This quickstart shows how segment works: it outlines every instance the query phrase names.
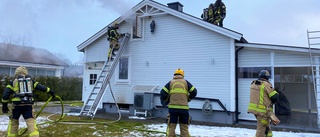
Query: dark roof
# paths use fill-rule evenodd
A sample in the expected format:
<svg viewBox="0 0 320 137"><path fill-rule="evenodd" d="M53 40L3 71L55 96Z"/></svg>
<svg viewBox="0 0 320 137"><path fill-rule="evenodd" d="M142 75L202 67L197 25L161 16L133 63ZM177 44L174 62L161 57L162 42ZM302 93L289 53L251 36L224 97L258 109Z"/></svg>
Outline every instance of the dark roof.
<svg viewBox="0 0 320 137"><path fill-rule="evenodd" d="M18 62L25 63L31 63L47 65L67 66L67 63L64 62L47 50L45 49L36 48L28 46L21 46L9 44L0 43L0 61Z"/></svg>

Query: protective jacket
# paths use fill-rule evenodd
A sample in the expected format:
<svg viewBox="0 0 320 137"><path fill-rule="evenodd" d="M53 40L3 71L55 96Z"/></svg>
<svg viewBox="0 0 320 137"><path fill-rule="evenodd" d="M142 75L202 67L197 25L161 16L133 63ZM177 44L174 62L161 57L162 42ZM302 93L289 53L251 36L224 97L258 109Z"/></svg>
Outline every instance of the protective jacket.
<svg viewBox="0 0 320 137"><path fill-rule="evenodd" d="M161 101L162 100L168 103L168 108L181 109L189 109L189 107L188 102L192 100L197 94L197 90L189 81L185 80L183 76L179 75L175 75L171 81L166 84L163 88L160 93L161 97Z"/></svg>
<svg viewBox="0 0 320 137"><path fill-rule="evenodd" d="M10 98L10 95L14 95L13 96L12 100L13 104L17 105L22 104L31 104L31 106L34 102L34 99L32 95L28 95L28 101L26 102L21 100L23 96L21 96L18 83L19 84L17 79L15 79L11 81L10 82L6 87L3 94L2 101L4 103L8 103ZM32 81L32 92L34 89L37 90L49 93L50 92L50 88L38 83L33 80Z"/></svg>
<svg viewBox="0 0 320 137"><path fill-rule="evenodd" d="M226 16L226 7L224 3L222 2L218 5L214 4L214 9L213 7L214 13L213 17L214 15L214 17L219 16L223 18L227 17Z"/></svg>
<svg viewBox="0 0 320 137"><path fill-rule="evenodd" d="M116 28L114 27L109 27L108 30L108 40L111 41L113 40L118 41L120 37L120 34L118 33Z"/></svg>
<svg viewBox="0 0 320 137"><path fill-rule="evenodd" d="M269 113L274 111L273 110L272 105L278 101L279 96L276 90L274 90L270 82L265 79L261 78L262 79L255 80L251 83L250 90L250 100L248 108L248 113L252 113L256 115L263 116L267 116L271 114Z"/></svg>

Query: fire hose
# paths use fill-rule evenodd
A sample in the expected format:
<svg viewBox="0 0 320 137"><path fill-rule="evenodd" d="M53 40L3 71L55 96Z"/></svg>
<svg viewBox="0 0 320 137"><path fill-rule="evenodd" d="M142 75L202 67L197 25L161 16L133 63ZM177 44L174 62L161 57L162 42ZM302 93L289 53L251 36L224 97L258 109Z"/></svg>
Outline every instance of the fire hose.
<svg viewBox="0 0 320 137"><path fill-rule="evenodd" d="M39 125L51 123L58 122L63 119L65 115L64 112L64 105L62 99L58 96L56 94L55 98L59 99L62 109L62 111L60 116L57 120L41 123L37 125ZM40 111L36 114L35 119L39 116L47 105L53 98L53 96L51 96L45 103L41 108ZM19 137L20 136L27 132L27 128L21 128L18 133Z"/></svg>

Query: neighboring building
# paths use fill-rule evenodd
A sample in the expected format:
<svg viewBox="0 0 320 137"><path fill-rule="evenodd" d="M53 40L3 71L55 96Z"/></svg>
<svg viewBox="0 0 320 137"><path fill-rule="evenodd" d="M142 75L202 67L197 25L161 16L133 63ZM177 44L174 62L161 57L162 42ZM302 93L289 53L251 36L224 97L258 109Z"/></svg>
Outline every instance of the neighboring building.
<svg viewBox="0 0 320 137"><path fill-rule="evenodd" d="M171 3L167 6L151 0L144 0L135 6L129 11L114 21L120 23L120 32L132 34L129 42L126 46L118 67L115 72L110 82L112 91L115 97L116 101L108 88L100 105L108 112L116 112L115 102L123 109L127 109L130 114L135 114L137 106L142 100L144 105L152 104L152 108L147 112L156 117L166 117L167 109L161 106L159 95L160 90L173 76L175 69L180 68L185 69L185 78L194 84L198 91L197 98L190 103L190 113L194 120L218 123L226 123L231 124L236 123L240 120L254 120L254 116L246 113L249 100L249 90L252 80L256 79L260 69L268 69L272 75L270 81L276 87L285 88L284 93L290 102L292 112L303 113L307 115L317 115L316 107L315 94L310 80L310 60L308 48L265 44L248 43L242 36L242 34L229 29L214 25L183 12L183 5L178 2ZM83 79L83 102L87 99L100 71L103 64L107 58L108 43L107 38L107 26L77 46L79 51L84 52L85 60ZM136 98L140 92L153 99ZM150 23L155 20L155 31L151 32ZM320 55L320 50L313 50L314 54Z"/></svg>
<svg viewBox="0 0 320 137"><path fill-rule="evenodd" d="M33 76L52 76L59 77L63 76L63 71L66 66L68 66L67 64L51 53L48 50L26 46L21 46L9 44L0 43L0 75L14 76L15 69L20 66L25 66L28 70L30 75Z"/></svg>

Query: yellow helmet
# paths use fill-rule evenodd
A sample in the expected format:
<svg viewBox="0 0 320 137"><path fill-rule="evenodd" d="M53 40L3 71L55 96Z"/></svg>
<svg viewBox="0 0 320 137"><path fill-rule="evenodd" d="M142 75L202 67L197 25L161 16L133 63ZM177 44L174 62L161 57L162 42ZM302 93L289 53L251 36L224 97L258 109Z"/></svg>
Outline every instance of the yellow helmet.
<svg viewBox="0 0 320 137"><path fill-rule="evenodd" d="M23 75L25 75L23 76L28 75L28 69L27 71L26 67L20 66L17 68L16 68L15 72L15 76Z"/></svg>
<svg viewBox="0 0 320 137"><path fill-rule="evenodd" d="M180 75L184 76L184 71L182 69L178 68L175 72L174 75Z"/></svg>
<svg viewBox="0 0 320 137"><path fill-rule="evenodd" d="M112 26L115 28L119 28L119 26L118 22L114 22Z"/></svg>

